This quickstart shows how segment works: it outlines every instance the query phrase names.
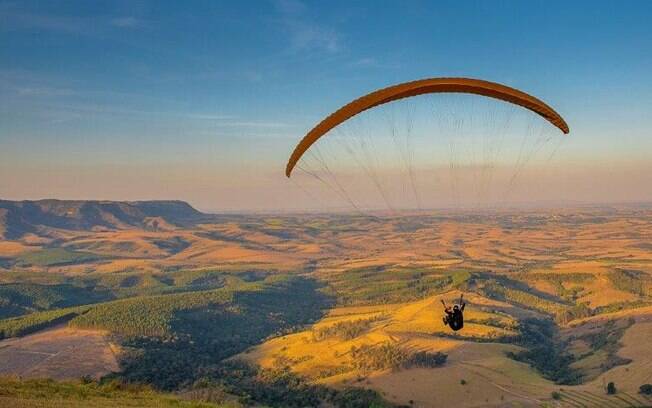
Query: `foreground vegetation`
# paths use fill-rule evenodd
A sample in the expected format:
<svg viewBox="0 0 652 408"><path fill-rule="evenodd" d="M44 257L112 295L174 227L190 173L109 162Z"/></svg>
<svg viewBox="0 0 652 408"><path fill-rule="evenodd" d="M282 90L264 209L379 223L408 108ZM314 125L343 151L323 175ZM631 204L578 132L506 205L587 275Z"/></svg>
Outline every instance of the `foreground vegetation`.
<svg viewBox="0 0 652 408"><path fill-rule="evenodd" d="M292 372L288 365L269 369L258 368L238 360L232 360L215 366L206 372L206 376L197 381L191 388L197 388L220 389L239 397L239 401L245 405L263 404L267 406L278 407L312 407L326 404L339 408L399 408L384 400L378 392L356 387L348 387L339 390L321 385L312 384L300 376Z"/></svg>
<svg viewBox="0 0 652 408"><path fill-rule="evenodd" d="M67 322L87 310L87 307L76 307L72 308L60 309L36 313L18 317L0 320L0 339L23 336L55 325L61 323Z"/></svg>
<svg viewBox="0 0 652 408"><path fill-rule="evenodd" d="M190 408L232 408L233 405L216 404L205 402L187 401L175 395L159 393L146 386L128 385L115 381L107 382L99 384L93 381L63 382L58 382L51 380L24 380L8 377L0 377L0 406L20 408L56 408L60 407L81 408L109 408L122 407L165 408L169 407Z"/></svg>

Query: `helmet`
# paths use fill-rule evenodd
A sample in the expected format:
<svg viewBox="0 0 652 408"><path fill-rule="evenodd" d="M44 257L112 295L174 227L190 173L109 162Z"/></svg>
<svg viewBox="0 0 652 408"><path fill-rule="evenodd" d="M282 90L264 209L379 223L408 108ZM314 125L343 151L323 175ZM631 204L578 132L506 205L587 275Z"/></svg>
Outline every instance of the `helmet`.
<svg viewBox="0 0 652 408"><path fill-rule="evenodd" d="M455 311L459 310L459 305L455 304L457 305L454 305L453 310L455 310Z"/></svg>

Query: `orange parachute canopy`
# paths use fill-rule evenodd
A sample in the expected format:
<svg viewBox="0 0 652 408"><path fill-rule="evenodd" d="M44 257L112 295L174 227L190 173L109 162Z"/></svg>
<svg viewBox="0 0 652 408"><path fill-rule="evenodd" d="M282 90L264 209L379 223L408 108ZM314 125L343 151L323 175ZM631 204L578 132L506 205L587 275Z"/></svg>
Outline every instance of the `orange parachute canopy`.
<svg viewBox="0 0 652 408"><path fill-rule="evenodd" d="M305 152L321 137L335 127L356 115L371 108L404 98L433 93L463 93L474 94L493 98L521 106L534 112L541 116L558 128L565 134L569 133L569 128L566 122L555 110L539 99L526 93L510 87L496 83L482 80L466 78L432 78L403 83L378 90L363 96L347 104L328 116L307 133L295 148L287 163L285 176L289 177L297 163Z"/></svg>

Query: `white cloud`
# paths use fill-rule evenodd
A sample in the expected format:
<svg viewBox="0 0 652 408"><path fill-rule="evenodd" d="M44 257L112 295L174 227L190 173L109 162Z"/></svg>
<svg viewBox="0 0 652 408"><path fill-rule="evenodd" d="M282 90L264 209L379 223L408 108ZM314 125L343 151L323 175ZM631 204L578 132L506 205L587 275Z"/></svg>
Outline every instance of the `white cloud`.
<svg viewBox="0 0 652 408"><path fill-rule="evenodd" d="M293 48L299 50L323 50L334 53L341 49L338 34L333 30L329 28L320 26L315 24L297 20L289 20L285 22L291 32L291 43Z"/></svg>

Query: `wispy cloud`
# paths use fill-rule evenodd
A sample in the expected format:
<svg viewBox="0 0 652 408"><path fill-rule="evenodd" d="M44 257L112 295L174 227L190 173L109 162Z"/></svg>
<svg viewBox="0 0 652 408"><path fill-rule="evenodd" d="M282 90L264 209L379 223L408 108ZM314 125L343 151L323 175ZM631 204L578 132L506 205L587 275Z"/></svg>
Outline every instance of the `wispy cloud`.
<svg viewBox="0 0 652 408"><path fill-rule="evenodd" d="M122 17L114 18L110 20L110 25L121 28L137 28L143 26L143 21L131 16Z"/></svg>
<svg viewBox="0 0 652 408"><path fill-rule="evenodd" d="M207 120L217 120L215 121L230 120L235 119L236 117L232 115L209 114L203 113L188 113L186 114L181 114L185 117L190 119Z"/></svg>
<svg viewBox="0 0 652 408"><path fill-rule="evenodd" d="M302 14L306 12L307 8L304 3L298 0L276 0L275 4L278 10L282 13L288 15L297 15Z"/></svg>
<svg viewBox="0 0 652 408"><path fill-rule="evenodd" d="M236 116L230 115L190 112L161 111L153 110L149 110L125 107L112 104L93 104L86 103L82 104L76 103L63 103L49 104L45 103L40 105L46 108L69 112L74 112L87 114L110 115L116 115L148 117L168 117L183 118L191 120L230 121L237 120Z"/></svg>
<svg viewBox="0 0 652 408"><path fill-rule="evenodd" d="M0 96L10 98L21 104L22 109L29 112L47 123L64 123L91 117L129 116L135 120L147 120L160 121L173 118L202 126L202 122L215 128L236 129L240 128L273 129L287 128L294 125L278 121L260 120L251 120L245 117L218 111L191 111L175 110L171 100L151 98L147 95L103 90L101 91L84 89L86 84L68 80L62 83L56 78L43 76L27 71L0 70ZM256 70L246 74L254 82L262 78ZM171 108L163 110L146 108L161 104Z"/></svg>
<svg viewBox="0 0 652 408"><path fill-rule="evenodd" d="M257 121L256 121L234 121L230 122L225 122L220 125L226 127L261 128L288 128L296 126L291 124L282 122Z"/></svg>
<svg viewBox="0 0 652 408"><path fill-rule="evenodd" d="M367 57L365 58L361 58L350 63L349 65L353 67L365 67L374 66L378 65L376 59Z"/></svg>
<svg viewBox="0 0 652 408"><path fill-rule="evenodd" d="M47 14L36 11L18 7L12 3L4 3L0 5L0 31L36 30L82 35L92 35L99 34L111 28L126 29L142 28L146 25L145 21L132 16L128 16L112 17L108 16L90 17L83 17Z"/></svg>
<svg viewBox="0 0 652 408"><path fill-rule="evenodd" d="M296 51L323 51L331 53L336 53L342 50L342 46L341 35L332 27L317 22L309 17L307 6L298 0L276 0L275 5L281 17L281 22L289 34L291 48Z"/></svg>
<svg viewBox="0 0 652 408"><path fill-rule="evenodd" d="M397 62L381 62L375 58L367 57L363 57L349 62L347 65L352 68L374 68L395 69L401 65Z"/></svg>
<svg viewBox="0 0 652 408"><path fill-rule="evenodd" d="M87 29L91 28L84 19L71 17L57 16L39 14L3 6L0 10L0 26L3 30L12 31L24 29L62 32L67 33L84 33Z"/></svg>
<svg viewBox="0 0 652 408"><path fill-rule="evenodd" d="M49 87L20 87L16 89L17 94L21 96L41 96L45 97L60 96L64 96L73 95L75 91L68 89L57 88Z"/></svg>
<svg viewBox="0 0 652 408"><path fill-rule="evenodd" d="M23 99L32 99L69 96L77 93L71 86L70 80L63 84L57 84L50 78L45 78L34 75L27 71L13 70L0 70L0 95L9 98L21 97Z"/></svg>
<svg viewBox="0 0 652 408"><path fill-rule="evenodd" d="M119 116L132 117L136 119L155 120L175 118L187 121L183 123L200 122L210 122L210 126L215 128L242 129L254 128L259 129L282 129L296 126L286 122L262 120L248 120L240 116L234 115L215 113L166 111L146 110L134 108L118 107L114 105L65 103L41 103L40 105L42 115L50 122L53 118L66 118L60 122L84 118L90 116Z"/></svg>

